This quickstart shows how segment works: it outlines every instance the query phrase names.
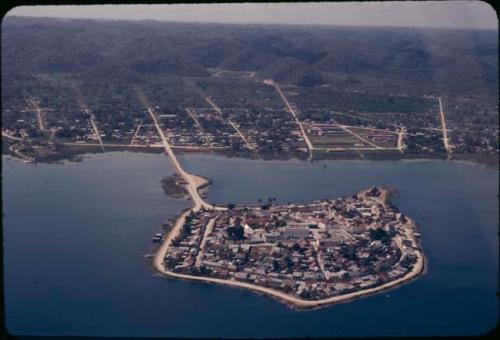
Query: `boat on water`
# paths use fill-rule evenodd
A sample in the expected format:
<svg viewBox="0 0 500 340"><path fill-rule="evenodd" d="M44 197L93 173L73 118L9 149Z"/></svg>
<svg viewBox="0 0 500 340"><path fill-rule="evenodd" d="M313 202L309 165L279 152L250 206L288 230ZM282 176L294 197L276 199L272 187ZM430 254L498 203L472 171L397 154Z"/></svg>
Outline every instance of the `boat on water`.
<svg viewBox="0 0 500 340"><path fill-rule="evenodd" d="M163 237L162 233L156 233L152 239L153 242L160 242L162 239L162 235Z"/></svg>

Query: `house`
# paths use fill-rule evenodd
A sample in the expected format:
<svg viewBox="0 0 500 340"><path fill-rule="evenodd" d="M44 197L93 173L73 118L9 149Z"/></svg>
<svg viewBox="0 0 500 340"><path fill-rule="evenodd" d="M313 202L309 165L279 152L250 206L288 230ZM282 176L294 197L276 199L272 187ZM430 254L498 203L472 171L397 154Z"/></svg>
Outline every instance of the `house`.
<svg viewBox="0 0 500 340"><path fill-rule="evenodd" d="M234 274L234 277L237 279L242 280L246 280L248 277L248 273L242 272L238 272Z"/></svg>

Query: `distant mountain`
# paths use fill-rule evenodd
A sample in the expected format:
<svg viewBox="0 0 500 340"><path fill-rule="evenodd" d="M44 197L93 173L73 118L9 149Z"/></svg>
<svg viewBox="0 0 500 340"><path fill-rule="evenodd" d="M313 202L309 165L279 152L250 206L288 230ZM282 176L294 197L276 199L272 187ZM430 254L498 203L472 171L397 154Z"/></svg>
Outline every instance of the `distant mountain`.
<svg viewBox="0 0 500 340"><path fill-rule="evenodd" d="M280 62L287 64L290 58L302 61L309 64L313 64L328 54L326 53L318 53L302 48L297 48L296 43L277 35L265 35L249 42L246 48L235 54L226 60L221 66L233 70L248 70L261 71ZM317 71L309 68L310 72L316 72L310 76L317 77Z"/></svg>
<svg viewBox="0 0 500 340"><path fill-rule="evenodd" d="M182 39L171 35L158 34L153 31L144 32L140 29L135 31L121 30L110 31L106 29L111 24L107 23L103 24L86 25L76 21L77 26L73 25L74 21L69 21L66 25L57 20L51 21L47 19L47 23L37 23L25 26L4 24L2 28L2 59L9 67L28 72L45 73L95 73L96 68L107 74L116 70L128 70L146 74L150 73L180 76L208 76L209 74L204 67L195 61L182 45Z"/></svg>
<svg viewBox="0 0 500 340"><path fill-rule="evenodd" d="M256 71L258 76L272 78L279 82L309 86L327 83L333 86L350 86L354 89L411 93L468 93L487 92L497 96L498 88L498 36L496 31L356 27L232 25L206 24L188 24L146 21L67 20L60 19L9 17L2 20L2 68L9 68L10 74L55 73L76 74L93 77L116 76L128 79L139 79L143 76L153 75L181 77L209 77L208 68L247 71Z"/></svg>
<svg viewBox="0 0 500 340"><path fill-rule="evenodd" d="M252 48L248 47L242 51L230 57L226 60L220 65L223 68L231 70L239 70L243 71L250 70L259 70L267 67L273 64L279 57L275 55L269 53L265 53L253 50Z"/></svg>
<svg viewBox="0 0 500 340"><path fill-rule="evenodd" d="M305 86L315 86L324 83L325 80L320 72L311 67L308 63L293 57L284 57L276 61L271 65L258 73L258 77L265 79L272 79L280 83L290 83Z"/></svg>
<svg viewBox="0 0 500 340"><path fill-rule="evenodd" d="M243 44L237 41L232 41L222 40L218 39L218 40L199 46L194 47L190 52L194 58L196 58L200 65L207 68L218 67L226 60L232 56L237 54L244 48Z"/></svg>

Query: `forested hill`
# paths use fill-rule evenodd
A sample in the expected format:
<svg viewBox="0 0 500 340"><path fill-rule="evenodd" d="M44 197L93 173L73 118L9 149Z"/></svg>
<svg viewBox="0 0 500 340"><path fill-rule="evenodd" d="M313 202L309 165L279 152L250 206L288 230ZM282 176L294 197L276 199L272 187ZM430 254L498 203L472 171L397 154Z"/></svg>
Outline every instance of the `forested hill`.
<svg viewBox="0 0 500 340"><path fill-rule="evenodd" d="M257 77L272 78L281 83L290 83L302 86L314 86L327 83L343 89L358 89L370 91L395 91L403 93L451 93L462 94L479 93L496 95L498 88L498 35L497 31L353 27L186 24L149 21L109 21L6 17L2 21L2 72L4 82L11 77L29 77L35 74L54 73L73 74L80 77L97 77L118 78L131 82L144 80L151 74L178 77L208 77L214 68L230 70L255 71Z"/></svg>

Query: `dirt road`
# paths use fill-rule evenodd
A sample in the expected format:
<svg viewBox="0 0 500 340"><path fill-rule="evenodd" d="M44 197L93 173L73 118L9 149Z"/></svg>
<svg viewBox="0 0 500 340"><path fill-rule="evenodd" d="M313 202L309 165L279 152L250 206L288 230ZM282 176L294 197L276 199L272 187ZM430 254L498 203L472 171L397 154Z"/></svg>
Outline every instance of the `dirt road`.
<svg viewBox="0 0 500 340"><path fill-rule="evenodd" d="M19 141L23 141L23 139L18 137L13 136L9 134L2 130L2 136L7 138L10 139Z"/></svg>
<svg viewBox="0 0 500 340"><path fill-rule="evenodd" d="M89 120L91 124L95 134L98 140L102 150L104 151L104 145L101 138L95 119L95 115L94 114L90 109L85 101L81 92L79 88L76 83L73 83L72 86L75 92L76 98L79 105L84 112L89 116Z"/></svg>
<svg viewBox="0 0 500 340"><path fill-rule="evenodd" d="M439 105L439 111L442 128L443 137L443 141L444 147L448 154L452 153L451 152L451 149L449 143L447 132L446 122L442 104L442 100L441 97L438 97Z"/></svg>
<svg viewBox="0 0 500 340"><path fill-rule="evenodd" d="M403 147L404 149L403 140L405 132L405 129L402 127L401 127L398 133L398 136L397 147L400 152L403 153Z"/></svg>
<svg viewBox="0 0 500 340"><path fill-rule="evenodd" d="M256 149L247 139L241 131L238 125L229 118L226 120L223 116L222 110L218 106L199 88L191 81L184 79L184 82L187 84L197 93L217 112L221 118L229 123L242 140L246 146L246 148L253 152L257 157L257 158L261 159L260 155Z"/></svg>
<svg viewBox="0 0 500 340"><path fill-rule="evenodd" d="M376 149L383 149L383 148L373 143L367 139L356 133L348 128L344 125L336 125L341 128L345 131L349 133L363 142L372 146Z"/></svg>
<svg viewBox="0 0 500 340"><path fill-rule="evenodd" d="M89 119L96 135L102 150L104 151L104 145L101 138L100 133L98 129L97 125L95 121L95 117L93 113L87 110L86 113L90 115L90 117Z"/></svg>
<svg viewBox="0 0 500 340"><path fill-rule="evenodd" d="M296 111L291 105L286 97L280 88L272 79L269 79L264 81L265 84L273 86L276 90L285 104L288 110L295 120L300 130L307 147L309 154L309 160L312 159L312 153L314 149L314 147L306 133L302 123L299 119L296 113Z"/></svg>
<svg viewBox="0 0 500 340"><path fill-rule="evenodd" d="M141 121L138 125L134 134L131 139L130 146L133 146L136 138L141 128L142 124L142 119Z"/></svg>
<svg viewBox="0 0 500 340"><path fill-rule="evenodd" d="M212 231L215 224L215 222L217 218L212 218L208 223L202 239L197 257L195 262L195 266L199 268L200 267L203 255L203 251L205 247L208 238Z"/></svg>
<svg viewBox="0 0 500 340"><path fill-rule="evenodd" d="M255 148L247 139L241 131L238 125L230 119L228 117L227 121L233 128L243 141L248 149L252 151L256 154L259 159L261 157L260 156ZM203 94L201 94L205 101L222 117L222 110L206 95L202 93Z"/></svg>
<svg viewBox="0 0 500 340"><path fill-rule="evenodd" d="M39 127L40 130L43 131L45 130L44 117L41 115L43 115L42 110L39 105L39 101L33 100L35 99L30 99L30 102L33 106L37 116L37 119Z"/></svg>

